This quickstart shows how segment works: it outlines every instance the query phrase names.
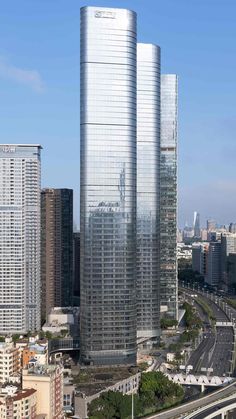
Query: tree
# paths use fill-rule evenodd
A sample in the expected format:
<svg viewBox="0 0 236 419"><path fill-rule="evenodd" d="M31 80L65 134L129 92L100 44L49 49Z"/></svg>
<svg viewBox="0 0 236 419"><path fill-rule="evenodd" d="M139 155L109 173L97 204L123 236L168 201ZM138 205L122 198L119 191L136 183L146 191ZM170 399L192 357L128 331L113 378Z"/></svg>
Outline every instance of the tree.
<svg viewBox="0 0 236 419"><path fill-rule="evenodd" d="M52 333L50 331L46 331L45 336L48 340L51 339L52 339Z"/></svg>
<svg viewBox="0 0 236 419"><path fill-rule="evenodd" d="M92 401L89 405L89 419L125 419L130 417L131 411L131 396L125 395L119 392L108 391L101 394L99 398ZM137 409L135 409L135 413L138 414ZM134 404L137 405L137 403Z"/></svg>
<svg viewBox="0 0 236 419"><path fill-rule="evenodd" d="M168 405L169 406L173 405L182 400L184 393L182 387L177 384L171 382L165 375L160 372L150 372L142 374L138 395L134 395L134 409L135 417L146 415L147 413L154 412ZM119 392L108 391L101 394L99 398L92 401L89 405L89 419L131 419L131 411L132 395L124 395Z"/></svg>
<svg viewBox="0 0 236 419"><path fill-rule="evenodd" d="M182 354L180 353L182 352L177 351L175 354L175 359L177 362L178 363L183 359L184 355Z"/></svg>
<svg viewBox="0 0 236 419"><path fill-rule="evenodd" d="M61 329L60 332L60 336L65 337L67 335L68 331L67 329Z"/></svg>
<svg viewBox="0 0 236 419"><path fill-rule="evenodd" d="M41 330L39 333L39 337L40 339L44 339L45 337L45 332Z"/></svg>
<svg viewBox="0 0 236 419"><path fill-rule="evenodd" d="M161 319L161 327L162 329L166 329L170 327L174 327L178 325L178 321L174 319L164 317L162 318Z"/></svg>
<svg viewBox="0 0 236 419"><path fill-rule="evenodd" d="M153 371L148 373L142 374L142 376L139 391L140 397L146 407L154 406L159 408L166 403L173 403L173 400L177 398L180 399L183 397L183 390L180 386L173 383L163 374L160 372L155 372Z"/></svg>

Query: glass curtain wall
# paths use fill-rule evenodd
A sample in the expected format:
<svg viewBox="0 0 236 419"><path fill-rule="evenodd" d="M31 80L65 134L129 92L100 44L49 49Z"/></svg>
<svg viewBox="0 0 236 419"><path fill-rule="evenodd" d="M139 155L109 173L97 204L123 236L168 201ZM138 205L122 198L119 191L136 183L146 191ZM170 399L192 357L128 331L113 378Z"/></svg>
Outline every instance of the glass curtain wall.
<svg viewBox="0 0 236 419"><path fill-rule="evenodd" d="M81 243L80 247L81 275L81 359L84 363L97 365L114 364L136 364L136 187L136 13L123 9L86 7L81 9L81 230Z"/></svg>
<svg viewBox="0 0 236 419"><path fill-rule="evenodd" d="M177 257L177 109L178 87L178 77L174 74L166 74L161 76L161 210L160 214L161 224L161 262L160 266L161 270L161 304L162 308L170 318L177 319L178 313L178 302Z"/></svg>
<svg viewBox="0 0 236 419"><path fill-rule="evenodd" d="M160 210L160 47L150 44L138 44L137 47L137 333L138 337L147 337L154 338L160 335L160 292L159 288L160 274L160 227L159 222Z"/></svg>

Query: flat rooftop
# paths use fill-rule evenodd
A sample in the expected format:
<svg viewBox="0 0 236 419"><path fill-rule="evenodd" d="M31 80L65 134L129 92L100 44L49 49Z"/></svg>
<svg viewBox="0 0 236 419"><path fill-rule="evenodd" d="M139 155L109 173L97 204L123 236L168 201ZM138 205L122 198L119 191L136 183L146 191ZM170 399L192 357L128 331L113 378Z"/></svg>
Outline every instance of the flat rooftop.
<svg viewBox="0 0 236 419"><path fill-rule="evenodd" d="M23 144L7 143L1 143L0 146L3 147L9 147L7 146L12 147L38 147L42 148L43 147L39 144Z"/></svg>
<svg viewBox="0 0 236 419"><path fill-rule="evenodd" d="M140 371L138 367L117 367L97 368L93 367L89 368L88 367L85 369L81 368L76 375L76 367L74 370L72 367L72 374L73 382L76 387L76 393L83 393L87 396L90 396L100 391L105 389L110 386L114 385L118 382L126 379Z"/></svg>

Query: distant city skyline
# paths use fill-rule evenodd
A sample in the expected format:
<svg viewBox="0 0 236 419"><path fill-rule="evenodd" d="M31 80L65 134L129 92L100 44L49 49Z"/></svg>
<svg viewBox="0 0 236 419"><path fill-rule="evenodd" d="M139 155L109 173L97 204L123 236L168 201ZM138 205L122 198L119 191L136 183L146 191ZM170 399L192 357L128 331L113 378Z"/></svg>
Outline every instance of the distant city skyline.
<svg viewBox="0 0 236 419"><path fill-rule="evenodd" d="M79 153L79 12L80 6L89 5L128 8L136 11L139 17L139 40L147 43L155 39L164 51L162 58L162 73L177 73L179 77L180 96L179 101L179 141L178 158L179 194L178 205L179 226L183 227L186 220L192 223L192 214L195 209L201 214L201 224L205 225L206 218L214 218L221 224L236 221L236 173L234 167L234 159L236 146L234 136L236 121L234 110L236 106L235 84L236 46L234 40L236 36L235 18L236 4L233 0L215 0L213 9L211 0L199 0L195 2L186 0L158 2L149 0L148 5L143 1L127 0L79 1L71 0L69 8L67 2L59 2L55 9L55 2L33 2L13 0L2 4L0 23L1 46L0 51L0 83L2 103L1 114L1 134L0 143L42 143L42 187L69 188L74 189L75 205L75 222L79 227L79 181L78 177Z"/></svg>
<svg viewBox="0 0 236 419"><path fill-rule="evenodd" d="M216 219L212 217L208 216L202 219L201 213L197 212L200 216L200 229L207 229L208 222L214 222L216 228L222 227L223 226L230 227L230 224L232 227L230 228L234 228L235 223L236 225L235 221L228 220L228 219L222 222L220 222ZM190 219L185 221L183 224L179 224L177 228L182 229L186 227L193 228L194 230L194 221L195 220L191 219L191 213L190 215ZM192 217L194 215L195 211L192 213Z"/></svg>

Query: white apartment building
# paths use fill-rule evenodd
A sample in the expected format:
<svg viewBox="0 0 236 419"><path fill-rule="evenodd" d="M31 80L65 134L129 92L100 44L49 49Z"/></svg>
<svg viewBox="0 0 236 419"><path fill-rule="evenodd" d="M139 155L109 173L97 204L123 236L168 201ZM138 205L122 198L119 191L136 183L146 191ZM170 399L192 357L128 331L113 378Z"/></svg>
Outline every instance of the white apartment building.
<svg viewBox="0 0 236 419"><path fill-rule="evenodd" d="M0 334L17 333L23 333L40 329L40 176L40 157L41 145L17 145L1 144L0 149L0 330Z"/></svg>
<svg viewBox="0 0 236 419"><path fill-rule="evenodd" d="M19 348L15 348L12 344L3 343L0 343L0 383L2 384L12 382L20 382L21 359L21 356Z"/></svg>

